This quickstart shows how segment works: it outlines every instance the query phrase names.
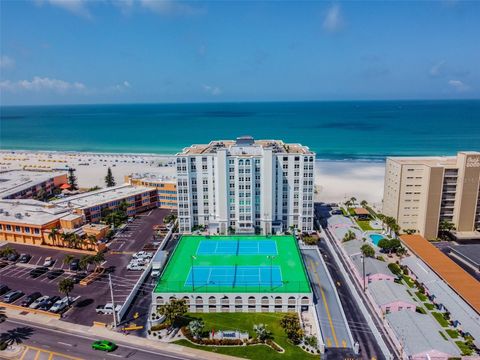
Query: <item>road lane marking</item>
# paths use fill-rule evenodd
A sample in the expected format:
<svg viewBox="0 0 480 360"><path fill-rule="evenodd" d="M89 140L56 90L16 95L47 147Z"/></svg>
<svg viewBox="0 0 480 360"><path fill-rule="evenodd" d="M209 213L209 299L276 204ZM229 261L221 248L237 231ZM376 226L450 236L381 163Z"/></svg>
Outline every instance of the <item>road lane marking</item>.
<svg viewBox="0 0 480 360"><path fill-rule="evenodd" d="M58 341L57 343L62 345L69 346L74 346L71 344L67 343Z"/></svg>
<svg viewBox="0 0 480 360"><path fill-rule="evenodd" d="M313 261L311 259L310 261L310 266L317 280L322 297L324 303L325 309L327 315L334 340L336 347L339 347L339 345L331 316L326 298L325 294L321 286L321 282L319 276L314 267Z"/></svg>
<svg viewBox="0 0 480 360"><path fill-rule="evenodd" d="M70 355L58 352L46 350L41 348L28 345L27 344L26 348L33 351L37 351L37 355L34 360L38 360L38 358L41 353L45 353L50 354L53 358L53 356L57 356L65 358L69 360L82 360L82 359L78 357L74 357Z"/></svg>
<svg viewBox="0 0 480 360"><path fill-rule="evenodd" d="M37 350L34 360L38 360L39 356L40 358L41 352L40 350Z"/></svg>
<svg viewBox="0 0 480 360"><path fill-rule="evenodd" d="M28 347L26 347L23 352L19 360L23 360L25 358L26 354L29 350Z"/></svg>
<svg viewBox="0 0 480 360"><path fill-rule="evenodd" d="M342 339L342 344L343 348L346 348L347 347L347 343L346 343L345 339Z"/></svg>

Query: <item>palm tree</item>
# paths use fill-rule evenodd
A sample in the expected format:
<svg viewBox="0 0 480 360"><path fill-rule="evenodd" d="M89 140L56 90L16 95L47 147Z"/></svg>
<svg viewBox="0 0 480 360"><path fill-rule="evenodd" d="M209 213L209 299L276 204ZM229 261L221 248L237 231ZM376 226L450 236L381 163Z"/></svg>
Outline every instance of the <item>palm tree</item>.
<svg viewBox="0 0 480 360"><path fill-rule="evenodd" d="M52 240L52 243L55 247L56 245L57 237L59 234L59 229L57 228L52 228L48 236L49 239Z"/></svg>
<svg viewBox="0 0 480 360"><path fill-rule="evenodd" d="M87 244L91 246L93 247L90 249L94 250L98 240L97 241L97 237L94 235L88 235L86 239L87 240Z"/></svg>
<svg viewBox="0 0 480 360"><path fill-rule="evenodd" d="M441 238L445 239L448 232L456 230L456 229L455 225L451 222L446 220L442 220L439 224L439 231L438 231Z"/></svg>
<svg viewBox="0 0 480 360"><path fill-rule="evenodd" d="M58 284L58 291L66 295L68 300L67 299L69 307L70 305L70 299L69 295L73 290L75 285L73 280L69 278L65 278L61 280L60 280Z"/></svg>
<svg viewBox="0 0 480 360"><path fill-rule="evenodd" d="M94 258L90 255L84 255L80 258L79 263L79 269L85 270L86 268L87 270L88 265L92 263L92 258Z"/></svg>
<svg viewBox="0 0 480 360"><path fill-rule="evenodd" d="M351 197L350 200L353 206L356 202L357 200L355 197Z"/></svg>
<svg viewBox="0 0 480 360"><path fill-rule="evenodd" d="M362 200L360 204L361 204L361 206L365 208L368 204L369 203L365 200Z"/></svg>
<svg viewBox="0 0 480 360"><path fill-rule="evenodd" d="M74 259L76 257L72 256L74 255L69 254L65 255L65 256L63 260L63 263L66 265L70 265L70 264Z"/></svg>
<svg viewBox="0 0 480 360"><path fill-rule="evenodd" d="M65 246L69 247L70 242L71 238L71 233L62 232L60 236L60 237L62 240L62 244L65 248Z"/></svg>

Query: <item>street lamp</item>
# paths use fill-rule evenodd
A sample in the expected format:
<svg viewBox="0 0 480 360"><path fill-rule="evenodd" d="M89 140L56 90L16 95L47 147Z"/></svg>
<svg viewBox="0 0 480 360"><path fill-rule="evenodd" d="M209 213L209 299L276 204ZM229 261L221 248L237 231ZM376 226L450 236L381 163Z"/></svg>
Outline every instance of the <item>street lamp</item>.
<svg viewBox="0 0 480 360"><path fill-rule="evenodd" d="M192 280L192 290L195 291L194 276L194 260L196 260L196 256L192 255L191 256L191 264Z"/></svg>
<svg viewBox="0 0 480 360"><path fill-rule="evenodd" d="M275 256L272 256L268 255L267 257L270 261L270 281L271 289L273 289L273 261L275 258Z"/></svg>

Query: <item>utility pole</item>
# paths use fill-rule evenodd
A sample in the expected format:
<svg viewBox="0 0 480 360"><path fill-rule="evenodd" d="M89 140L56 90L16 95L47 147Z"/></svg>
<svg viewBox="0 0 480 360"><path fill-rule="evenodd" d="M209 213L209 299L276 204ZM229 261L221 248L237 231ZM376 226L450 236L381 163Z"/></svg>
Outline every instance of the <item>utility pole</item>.
<svg viewBox="0 0 480 360"><path fill-rule="evenodd" d="M366 285L365 270L365 257L366 256L362 255L362 268L363 272L362 270L363 278L363 290L365 293L366 289Z"/></svg>
<svg viewBox="0 0 480 360"><path fill-rule="evenodd" d="M111 297L112 306L113 310L113 319L114 327L116 330L117 324L117 317L115 303L114 304L113 288L111 278L111 274L109 274L109 282Z"/></svg>

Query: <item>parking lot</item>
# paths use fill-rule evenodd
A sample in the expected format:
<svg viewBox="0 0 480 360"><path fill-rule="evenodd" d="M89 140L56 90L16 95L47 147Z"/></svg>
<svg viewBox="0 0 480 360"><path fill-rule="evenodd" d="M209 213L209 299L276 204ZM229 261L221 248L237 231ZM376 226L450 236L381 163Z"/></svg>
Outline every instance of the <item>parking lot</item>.
<svg viewBox="0 0 480 360"><path fill-rule="evenodd" d="M117 306L123 303L141 275L142 271L128 271L126 267L134 253L152 245L154 238L153 226L162 223L164 217L168 214L170 210L156 209L137 216L123 231L118 233L109 245L110 250L106 253L105 262L101 265L108 270L100 278L85 287L77 283L71 295L78 298L70 309L61 316L66 320L85 325L91 325L93 321L108 322L112 321L111 315L97 315L94 309L98 306L111 302L109 282L109 275L111 276L114 300ZM32 257L29 262L25 264L9 262L7 266L0 269L0 284L7 285L10 289L22 291L26 296L37 291L43 295L64 297L58 290L58 283L61 279L75 276L76 272L70 270L68 265L63 260L68 253L79 259L83 254L40 247L7 243L19 253L29 253ZM30 277L30 270L42 265L46 257L51 257L56 261L51 268L65 271L54 279L48 279L48 273L43 274L36 278ZM12 303L18 305L22 302L22 297ZM142 288L146 295L151 286ZM89 265L87 271L93 271L93 265Z"/></svg>

